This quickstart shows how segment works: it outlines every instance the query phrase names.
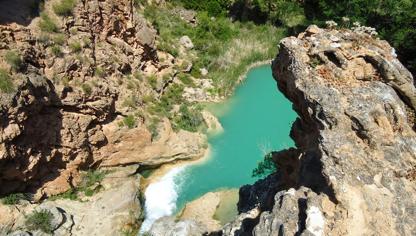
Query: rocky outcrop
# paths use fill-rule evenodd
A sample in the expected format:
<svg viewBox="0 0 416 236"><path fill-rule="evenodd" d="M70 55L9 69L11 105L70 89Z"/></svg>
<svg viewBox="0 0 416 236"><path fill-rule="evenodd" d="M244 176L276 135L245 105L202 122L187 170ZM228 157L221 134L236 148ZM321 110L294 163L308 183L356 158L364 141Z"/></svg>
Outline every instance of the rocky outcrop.
<svg viewBox="0 0 416 236"><path fill-rule="evenodd" d="M50 224L53 231L53 235L121 235L125 232L133 232L137 230L139 218L142 216L139 194L139 190L140 180L136 177L131 175L136 171L137 167L132 166L128 168L112 169L112 172L105 177L101 183L102 191L91 197L87 197L79 201L75 201L67 199L49 200L44 202L39 205L26 202L13 206L0 205L0 212L2 216L8 216L0 218L0 235L28 235L47 235L39 230L33 231L28 230L25 223L26 219L25 217L35 211L46 210L52 213L52 217Z"/></svg>
<svg viewBox="0 0 416 236"><path fill-rule="evenodd" d="M0 26L0 70L9 72L14 88L11 92L0 92L1 101L0 124L0 196L13 192L32 192L36 200L63 192L76 185L80 181L79 171L98 167L138 164L157 166L170 161L199 157L203 152L204 138L200 135L183 131L177 133L172 130L168 121L162 123L160 139L155 139L146 128L151 121L145 114L144 97L156 99L160 94L152 87L144 77L148 75L159 77L172 71L173 64L159 64L158 57L164 53L158 53L155 46L156 32L135 8L131 0L77 1L71 15L63 17L54 14L53 6L60 1L52 0L45 3L42 15L47 15L59 32L45 32L40 29L39 24L46 19L37 16L27 27L4 20L9 24ZM12 51L20 60L11 63L6 57ZM126 126L124 118L130 118L130 123Z"/></svg>
<svg viewBox="0 0 416 236"><path fill-rule="evenodd" d="M245 203L240 200L239 209L244 210L235 222L230 223L219 234L228 235L413 235L416 230L415 202L412 197L416 192L415 174L416 166L415 100L416 96L413 78L397 59L393 48L385 41L371 37L369 34L347 30L321 29L315 26L311 26L297 37L286 38L281 41L279 54L273 63L273 74L281 91L293 102L293 106L299 117L292 126L291 136L296 144L296 148L274 153L273 157L279 169L275 176L275 188L267 181L261 181L251 187L245 187L240 190L240 196L258 196L266 192L260 189L269 189L265 197L252 197ZM264 201L272 197L272 201Z"/></svg>

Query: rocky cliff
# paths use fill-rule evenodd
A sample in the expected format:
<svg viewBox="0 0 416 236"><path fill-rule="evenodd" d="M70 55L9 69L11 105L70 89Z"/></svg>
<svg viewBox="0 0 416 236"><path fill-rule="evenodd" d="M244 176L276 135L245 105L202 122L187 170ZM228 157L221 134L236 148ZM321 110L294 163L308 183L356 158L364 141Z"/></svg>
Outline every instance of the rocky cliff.
<svg viewBox="0 0 416 236"><path fill-rule="evenodd" d="M146 78L152 76L157 79L163 76L175 74L172 56L156 50L156 31L135 8L133 1L126 0L120 1L75 1L69 12L59 12L56 8L62 1L52 0L45 3L40 17L36 17L25 26L15 23L15 14L2 15L1 22L7 22L0 26L0 55L1 83L8 85L1 90L0 133L0 196L13 192L33 192L37 199L63 192L78 184L80 178L79 171L93 168L134 164L139 164L156 166L173 160L197 157L202 154L203 136L185 131L174 132L167 119L159 125L160 137L157 141L148 129L150 118L144 113L145 99L156 101L162 90L151 85ZM11 3L9 12L19 11L19 7ZM165 59L164 63L160 63L160 58ZM28 3L22 7L22 13Z"/></svg>
<svg viewBox="0 0 416 236"><path fill-rule="evenodd" d="M321 29L311 25L307 30L296 37L285 38L281 41L279 53L273 63L273 73L279 89L293 103L293 107L299 116L292 126L291 136L296 144L296 148L274 152L273 158L278 167L278 172L251 186L246 186L240 189L239 216L237 220L225 226L223 230L212 235L413 235L416 230L415 196L416 190L416 136L415 127L416 91L412 76L398 60L393 49L387 42L371 36L371 29L364 27L357 27L352 30Z"/></svg>

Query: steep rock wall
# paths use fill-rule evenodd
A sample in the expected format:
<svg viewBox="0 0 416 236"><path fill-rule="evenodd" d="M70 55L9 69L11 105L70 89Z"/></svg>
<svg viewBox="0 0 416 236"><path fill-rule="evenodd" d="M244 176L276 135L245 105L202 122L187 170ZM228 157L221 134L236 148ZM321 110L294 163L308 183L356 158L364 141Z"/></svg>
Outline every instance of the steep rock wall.
<svg viewBox="0 0 416 236"><path fill-rule="evenodd" d="M274 153L274 159L280 169L277 173L251 186L240 188L240 214L237 220L225 226L223 230L211 235L412 235L415 231L415 210L416 204L413 197L416 191L416 172L415 89L412 76L397 59L393 49L387 42L374 38L359 28L352 30L321 29L315 26L311 26L297 37L286 38L281 41L279 54L272 64L273 74L280 90L293 102L293 106L299 117L292 126L291 136L296 144L296 148Z"/></svg>

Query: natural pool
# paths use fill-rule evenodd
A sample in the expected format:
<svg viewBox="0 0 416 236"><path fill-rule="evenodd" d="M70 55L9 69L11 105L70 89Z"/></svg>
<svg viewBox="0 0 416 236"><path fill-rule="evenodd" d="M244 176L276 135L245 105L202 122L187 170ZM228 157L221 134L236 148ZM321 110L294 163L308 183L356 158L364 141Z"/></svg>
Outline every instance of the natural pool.
<svg viewBox="0 0 416 236"><path fill-rule="evenodd" d="M233 96L224 103L214 105L209 108L218 118L223 127L224 131L209 137L210 154L206 161L201 163L173 169L159 181L150 185L145 192L146 200L146 220L143 225L143 230L147 230L155 219L165 215L171 215L183 208L186 203L192 201L208 192L230 188L237 188L243 185L252 183L257 180L252 175L252 171L268 152L293 146L293 142L289 136L292 123L296 119L296 114L292 109L291 103L278 91L269 64L250 70L245 80L236 89Z"/></svg>

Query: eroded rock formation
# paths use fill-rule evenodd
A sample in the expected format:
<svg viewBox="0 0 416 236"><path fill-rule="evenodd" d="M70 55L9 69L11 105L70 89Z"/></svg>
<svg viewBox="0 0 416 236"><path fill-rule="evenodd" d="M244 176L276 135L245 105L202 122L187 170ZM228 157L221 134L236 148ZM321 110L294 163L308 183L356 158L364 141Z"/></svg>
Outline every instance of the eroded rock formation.
<svg viewBox="0 0 416 236"><path fill-rule="evenodd" d="M415 105L416 93L412 76L397 59L393 48L385 41L373 38L368 34L347 30L321 29L315 26L311 26L297 37L286 38L281 41L279 54L273 63L273 74L281 91L293 102L293 106L299 117L292 126L291 136L296 144L296 148L274 153L274 159L280 169L277 173L251 186L246 186L240 190L240 198L239 209L241 213L236 221L226 225L222 231L217 233L223 235L413 235L416 231L415 194L416 156Z"/></svg>
<svg viewBox="0 0 416 236"><path fill-rule="evenodd" d="M0 68L9 73L15 86L12 92L0 92L1 101L0 120L0 196L13 192L35 192L35 200L63 192L76 185L80 178L79 171L102 166L113 166L135 164L142 164L156 166L173 160L197 157L203 154L204 138L197 134L183 131L177 133L172 130L168 121L163 122L158 140L154 137L146 127L143 114L144 97L157 97L160 91L155 91L142 76L165 74L173 71L173 64L168 61L162 65L158 58L159 54L155 48L156 32L152 27L134 7L133 2L128 0L78 1L70 16L59 17L54 12L52 7L60 1L51 0L46 3L43 11L56 25L58 32L45 32L40 29L40 22L46 20L38 16L27 27L7 21L8 25L0 25ZM14 68L6 57L9 52L15 53L20 60ZM123 117L135 116L135 126L128 128L123 123Z"/></svg>

